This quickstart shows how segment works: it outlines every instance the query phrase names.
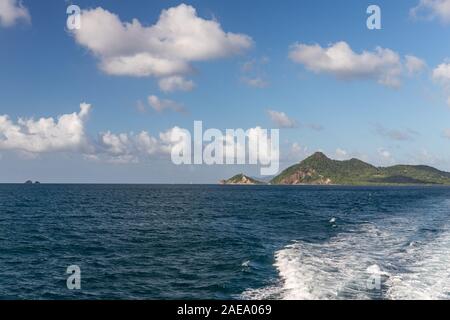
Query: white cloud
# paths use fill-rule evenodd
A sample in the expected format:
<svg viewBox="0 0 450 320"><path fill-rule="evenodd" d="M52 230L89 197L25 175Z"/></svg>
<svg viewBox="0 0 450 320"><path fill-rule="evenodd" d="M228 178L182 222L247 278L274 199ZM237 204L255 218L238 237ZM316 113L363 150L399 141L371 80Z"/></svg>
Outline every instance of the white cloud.
<svg viewBox="0 0 450 320"><path fill-rule="evenodd" d="M439 18L442 22L446 23L450 22L450 0L420 0L419 4L415 7L411 9L410 14L415 18L423 17L429 19Z"/></svg>
<svg viewBox="0 0 450 320"><path fill-rule="evenodd" d="M385 160L390 160L392 156L390 152L388 150L381 148L380 147L377 151L379 156L380 156Z"/></svg>
<svg viewBox="0 0 450 320"><path fill-rule="evenodd" d="M415 56L410 55L406 55L405 58L405 66L409 74L413 74L418 73L422 71L426 68L426 64L425 61Z"/></svg>
<svg viewBox="0 0 450 320"><path fill-rule="evenodd" d="M241 80L246 84L251 87L258 88L265 88L269 86L269 84L267 81L260 77L250 78L252 77L242 77Z"/></svg>
<svg viewBox="0 0 450 320"><path fill-rule="evenodd" d="M159 137L153 137L146 131L136 134L132 132L115 134L110 132L100 134L98 140L98 147L96 150L97 156L92 159L94 160L102 159L112 163L137 163L144 159L151 157L166 156L170 154L175 147L178 150L191 150L193 141L190 133L184 129L176 126L166 131L159 133ZM223 143L224 147L224 154L234 154L234 161L246 161L246 154L258 155L259 159L262 163L268 163L279 156L278 152L272 145L272 139L267 130L257 127L247 129L246 133L249 141L260 142L256 143L240 144L238 139L233 135L229 133L220 138L219 142Z"/></svg>
<svg viewBox="0 0 450 320"><path fill-rule="evenodd" d="M158 83L160 88L163 92L184 91L190 91L194 89L195 85L193 81L191 80L187 80L184 78L180 76L170 76L172 77L168 77L160 79Z"/></svg>
<svg viewBox="0 0 450 320"><path fill-rule="evenodd" d="M191 144L191 138L189 133L184 129L176 126L168 130L159 134L160 144L160 149L163 153L167 154L171 153L172 148L176 147L180 150L189 148L188 146L182 147L186 144Z"/></svg>
<svg viewBox="0 0 450 320"><path fill-rule="evenodd" d="M136 163L144 159L148 159L152 157L158 157L170 154L172 147L189 141L184 130L178 127L174 127L164 132L159 133L159 137L154 137L144 130L139 133L113 133L109 131L100 134L95 138L89 137L85 130L85 124L92 106L83 102L78 113L65 114L55 118L26 119L20 118L15 123L6 115L0 116L0 150L13 150L22 158L29 159L37 158L41 153L67 152L81 155L84 159L92 161L104 161L114 163Z"/></svg>
<svg viewBox="0 0 450 320"><path fill-rule="evenodd" d="M135 163L139 161L139 155L142 154L150 155L155 154L158 150L159 144L156 138L150 136L147 132L143 131L138 134L129 133L131 134L122 133L120 134L114 134L108 131L108 132L99 135L99 140L100 150L98 151L100 155L107 154L107 162L118 163Z"/></svg>
<svg viewBox="0 0 450 320"><path fill-rule="evenodd" d="M295 120L289 118L284 112L280 112L272 110L267 110L268 114L274 124L278 126L280 128L293 128L297 126L297 124Z"/></svg>
<svg viewBox="0 0 450 320"><path fill-rule="evenodd" d="M382 166L388 166L394 164L396 161L391 153L391 152L384 148L378 148L377 151L375 162Z"/></svg>
<svg viewBox="0 0 450 320"><path fill-rule="evenodd" d="M154 95L152 95L148 97L148 102L151 107L156 111L158 112L162 112L166 110L171 110L177 112L184 112L186 111L184 107L180 104L174 101L167 99L161 99Z"/></svg>
<svg viewBox="0 0 450 320"><path fill-rule="evenodd" d="M232 130L228 129L224 135L217 137L217 143L223 146L223 155L227 161L233 161L237 164L244 164L251 160L257 158L260 164L266 165L278 163L279 153L278 146L279 144L278 135L270 130L264 129L258 126L246 130L240 129ZM203 150L206 151L208 146Z"/></svg>
<svg viewBox="0 0 450 320"><path fill-rule="evenodd" d="M19 118L17 122L13 122L7 115L0 116L0 149L7 150L16 150L31 153L37 153L57 151L66 151L87 150L89 146L87 140L84 127L91 105L82 102L79 113L67 114L60 116L56 119L52 118L28 119Z"/></svg>
<svg viewBox="0 0 450 320"><path fill-rule="evenodd" d="M95 137L89 137L85 131L85 123L91 108L89 104L81 104L79 113L65 114L57 118L24 119L20 118L15 124L7 115L0 116L0 151L15 151L20 157L29 159L36 158L42 153L66 152L72 154L77 154L89 161L114 163L115 164L134 163L154 159L165 159L171 154L173 149L180 150L191 150L192 145L191 134L186 130L176 126L163 132L156 136L152 136L148 131L121 133L115 133L108 131L99 134ZM278 157L278 151L272 143L272 138L267 131L259 127L254 127L246 131L249 140L248 147L250 154L259 155L260 163L266 163ZM238 151L235 156L247 154L247 143L242 145L238 143L236 147ZM223 141L229 141L233 136L224 136ZM230 150L231 144L226 146L224 150Z"/></svg>
<svg viewBox="0 0 450 320"><path fill-rule="evenodd" d="M434 80L442 85L445 91L448 94L447 103L450 108L450 63L443 63L439 65L433 70L432 76L433 80Z"/></svg>
<svg viewBox="0 0 450 320"><path fill-rule="evenodd" d="M240 53L250 48L253 42L250 36L223 31L221 26L216 20L208 20L198 17L195 8L181 3L181 5L162 11L158 21L153 26L145 26L135 18L130 22L123 22L117 15L102 8L83 10L81 18L82 26L79 30L74 30L74 35L77 43L89 49L99 60L99 67L106 73L112 75L141 77L146 76L162 77L179 76L187 73L192 70L191 62L202 61L226 57ZM178 88L168 84L166 88ZM182 88L187 88L184 81Z"/></svg>
<svg viewBox="0 0 450 320"><path fill-rule="evenodd" d="M127 153L128 149L129 141L130 140L127 134L121 134L115 135L108 131L108 132L105 133L100 135L100 141L101 145L105 147L105 150L109 153L116 155L120 155L126 153Z"/></svg>
<svg viewBox="0 0 450 320"><path fill-rule="evenodd" d="M306 146L303 146L297 142L295 142L291 144L286 157L285 156L284 160L289 161L295 161L297 162L305 158L311 154L311 153Z"/></svg>
<svg viewBox="0 0 450 320"><path fill-rule="evenodd" d="M439 65L433 70L432 76L434 80L444 83L446 83L450 82L450 63L443 63Z"/></svg>
<svg viewBox="0 0 450 320"><path fill-rule="evenodd" d="M31 17L27 8L22 5L21 1L17 0L0 0L0 26L7 27L13 26L20 20L24 21L28 23L31 22Z"/></svg>
<svg viewBox="0 0 450 320"><path fill-rule="evenodd" d="M99 135L99 147L97 151L97 155L95 159L103 159L111 163L121 164L126 163L136 163L147 158L170 154L172 148L181 143L185 143L190 140L185 135L184 130L178 127L174 127L159 134L159 138L151 136L147 131L143 131L138 134L130 133L125 133L115 134L108 131ZM178 137L184 137L181 139Z"/></svg>
<svg viewBox="0 0 450 320"><path fill-rule="evenodd" d="M249 155L257 155L260 162L264 164L269 164L275 159L279 159L279 152L278 147L275 146L275 141L272 141L272 136L270 136L268 130L262 128L258 126L257 127L251 128L247 130L247 134L249 142ZM237 145L238 150L244 146ZM245 154L245 150L242 150L243 154Z"/></svg>
<svg viewBox="0 0 450 320"><path fill-rule="evenodd" d="M381 84L392 87L398 87L401 83L400 77L402 72L402 64L399 54L389 49L378 47L373 52L365 51L359 54L353 51L346 42L341 41L324 48L317 44L313 45L299 44L295 44L291 46L289 54L290 59L297 63L303 64L307 69L316 73L326 73L331 74L340 79L352 80L357 79L373 79Z"/></svg>
<svg viewBox="0 0 450 320"><path fill-rule="evenodd" d="M143 77L150 76L160 77L173 75L179 73L181 74L191 72L191 67L184 61L174 61L163 58L156 58L146 53L139 53L132 56L104 57L101 61L99 66L101 70L110 75Z"/></svg>
<svg viewBox="0 0 450 320"><path fill-rule="evenodd" d="M347 159L348 157L348 153L347 151L340 148L337 148L335 152L336 159L341 160Z"/></svg>

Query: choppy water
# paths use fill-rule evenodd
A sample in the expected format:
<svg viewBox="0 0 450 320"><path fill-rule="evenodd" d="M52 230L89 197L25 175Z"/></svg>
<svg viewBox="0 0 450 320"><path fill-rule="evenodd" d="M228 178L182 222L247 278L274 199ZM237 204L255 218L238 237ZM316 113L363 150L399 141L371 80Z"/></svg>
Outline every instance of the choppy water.
<svg viewBox="0 0 450 320"><path fill-rule="evenodd" d="M397 299L450 299L450 188L429 187L423 188L401 187L395 188L271 186L170 186L145 185L0 185L0 299L186 299ZM81 267L81 291L71 291L66 288L66 267L75 264Z"/></svg>

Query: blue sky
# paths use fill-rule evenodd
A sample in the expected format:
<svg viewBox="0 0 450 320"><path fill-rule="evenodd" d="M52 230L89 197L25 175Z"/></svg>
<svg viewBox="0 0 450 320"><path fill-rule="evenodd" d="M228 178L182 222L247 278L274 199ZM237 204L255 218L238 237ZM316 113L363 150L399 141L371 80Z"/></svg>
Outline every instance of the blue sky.
<svg viewBox="0 0 450 320"><path fill-rule="evenodd" d="M30 1L0 0L0 113L8 122L0 123L0 181L19 182L29 179L51 182L209 183L241 171L257 175L255 166L173 166L168 155L156 152L134 154L136 134L144 131L157 140L160 134L176 127L192 130L193 120L202 120L206 128L281 128L280 138L282 167L299 161L316 150L321 150L333 158L343 159L357 157L377 165L400 163L423 163L450 171L450 107L447 102L450 84L450 42L450 2L446 0L360 1L167 1ZM175 23L194 7L196 12L185 21L187 30L200 20L215 24L200 24L200 31L206 38L191 38L193 50L189 52L170 47L155 48L142 43L152 40L149 29L156 24L162 10L179 9L169 23ZM126 64L127 72L116 68L115 59L149 53L151 57L169 58L168 64L183 63L189 70L179 68L169 74L157 67L139 74L146 67ZM30 139L30 131L42 119L80 112L80 103L89 103L91 108L85 117L80 114L69 119L82 127L53 128L52 134L41 133L51 125L37 125L39 139ZM102 18L115 16L121 24L137 19L141 25L137 33L103 32ZM72 32L66 28L66 8L73 3L83 10L80 31ZM371 3L381 7L382 30L369 30L366 26L367 8ZM182 87L161 88L161 81L168 78L182 82ZM127 137L120 142L134 144L121 149L112 144L121 133ZM1 13L7 5L18 10L12 19L10 11ZM344 58L328 58L330 48ZM18 123L18 118L31 119L28 125ZM11 134L15 129L21 130L19 138ZM406 56L415 57L414 63L409 64ZM149 96L156 97L153 105L147 101ZM231 33L240 39L222 36ZM340 63L348 58L349 62L344 66ZM215 33L217 25L222 34Z"/></svg>

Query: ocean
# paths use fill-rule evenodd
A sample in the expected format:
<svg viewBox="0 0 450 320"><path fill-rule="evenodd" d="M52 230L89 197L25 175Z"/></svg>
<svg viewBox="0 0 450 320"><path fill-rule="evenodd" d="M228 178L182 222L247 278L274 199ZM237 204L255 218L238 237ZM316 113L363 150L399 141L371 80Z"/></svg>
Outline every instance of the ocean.
<svg viewBox="0 0 450 320"><path fill-rule="evenodd" d="M0 299L446 299L450 296L450 187L377 187L168 185L34 185L2 184L0 188ZM80 290L68 290L66 268L72 265L80 266Z"/></svg>

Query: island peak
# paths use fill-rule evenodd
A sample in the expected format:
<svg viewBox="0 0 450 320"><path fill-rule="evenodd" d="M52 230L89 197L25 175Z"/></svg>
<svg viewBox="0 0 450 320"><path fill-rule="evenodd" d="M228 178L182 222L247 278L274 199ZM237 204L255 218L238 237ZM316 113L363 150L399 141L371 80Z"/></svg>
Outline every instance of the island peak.
<svg viewBox="0 0 450 320"><path fill-rule="evenodd" d="M226 180L222 180L221 179L220 184L231 185L254 185L263 184L262 182L248 176L242 173L240 173Z"/></svg>
<svg viewBox="0 0 450 320"><path fill-rule="evenodd" d="M336 160L328 158L324 153L319 151L306 158L302 161L289 167L273 178L269 183L273 185L383 185L450 185L450 173L442 171L432 167L423 165L396 165L388 167L376 167L371 164L356 158L348 160ZM243 174L239 174L227 180L222 181L223 184L262 184L262 183Z"/></svg>

